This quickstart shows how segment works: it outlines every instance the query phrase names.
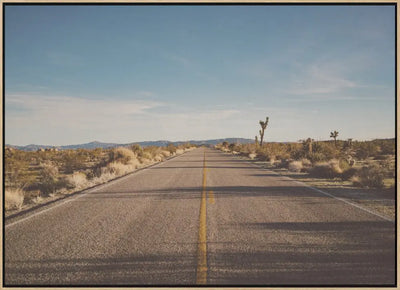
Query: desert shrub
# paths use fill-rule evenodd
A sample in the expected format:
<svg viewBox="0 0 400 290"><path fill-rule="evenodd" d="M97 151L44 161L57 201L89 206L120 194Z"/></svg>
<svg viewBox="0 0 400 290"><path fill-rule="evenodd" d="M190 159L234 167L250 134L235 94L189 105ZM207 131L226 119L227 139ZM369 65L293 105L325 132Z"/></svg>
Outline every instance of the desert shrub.
<svg viewBox="0 0 400 290"><path fill-rule="evenodd" d="M164 160L165 158L165 156L161 153L157 154L156 156L154 156L153 160L157 162L160 162Z"/></svg>
<svg viewBox="0 0 400 290"><path fill-rule="evenodd" d="M262 146L262 147L257 148L256 152L258 159L262 160L263 161L271 161L271 162L275 160L276 158L276 154L273 153L275 152L272 152L271 148L270 148L266 146Z"/></svg>
<svg viewBox="0 0 400 290"><path fill-rule="evenodd" d="M344 180L350 180L357 174L358 170L356 168L352 167L342 172L341 177Z"/></svg>
<svg viewBox="0 0 400 290"><path fill-rule="evenodd" d="M394 178L395 176L395 162L391 162L388 158L387 160L382 160L378 162L380 169L386 178Z"/></svg>
<svg viewBox="0 0 400 290"><path fill-rule="evenodd" d="M394 155L396 151L395 144L395 140L393 139L389 139L391 140L383 140L380 142L381 154L392 155Z"/></svg>
<svg viewBox="0 0 400 290"><path fill-rule="evenodd" d="M340 154L340 151L330 142L315 142L313 145L313 154L309 154L308 159L312 160L317 157L321 159L321 161L325 161L337 158ZM318 155L312 156L310 156L316 154L314 153L319 153ZM317 162L319 161L314 161Z"/></svg>
<svg viewBox="0 0 400 290"><path fill-rule="evenodd" d="M50 162L46 162L41 164L40 176L40 180L38 186L41 192L46 195L56 191L58 189L63 186L63 183L59 182L59 172L58 168L55 164Z"/></svg>
<svg viewBox="0 0 400 290"><path fill-rule="evenodd" d="M231 152L240 152L240 145L234 143L230 143L228 147Z"/></svg>
<svg viewBox="0 0 400 290"><path fill-rule="evenodd" d="M5 210L20 209L22 207L25 195L24 191L20 188L6 188L5 191L5 205L4 203Z"/></svg>
<svg viewBox="0 0 400 290"><path fill-rule="evenodd" d="M307 154L307 159L311 161L312 164L315 164L321 162L326 161L329 159L322 153L317 152L315 153Z"/></svg>
<svg viewBox="0 0 400 290"><path fill-rule="evenodd" d="M299 172L303 169L303 165L301 161L291 161L288 165L288 167L289 171L298 172Z"/></svg>
<svg viewBox="0 0 400 290"><path fill-rule="evenodd" d="M68 174L72 173L77 170L81 170L81 169L85 168L85 156L81 154L78 154L78 152L74 152L73 150L69 150L64 156L64 172Z"/></svg>
<svg viewBox="0 0 400 290"><path fill-rule="evenodd" d="M135 153L131 150L127 148L123 147L119 147L111 150L110 149L109 156L109 161L111 162L115 162L123 164L128 164L132 159L136 158L136 157Z"/></svg>
<svg viewBox="0 0 400 290"><path fill-rule="evenodd" d="M331 179L336 177L340 177L343 171L340 167L339 165L339 161L334 159L327 162L323 162L315 164L309 171L309 174L314 177L324 178L328 178Z"/></svg>
<svg viewBox="0 0 400 290"><path fill-rule="evenodd" d="M30 153L17 150L12 151L6 151L5 154L4 167L5 165L4 178L5 186L12 188L24 188L34 183L36 178L34 173L29 169L30 165L30 161L32 158Z"/></svg>
<svg viewBox="0 0 400 290"><path fill-rule="evenodd" d="M257 154L255 153L249 153L248 157L251 159L255 159L257 156Z"/></svg>
<svg viewBox="0 0 400 290"><path fill-rule="evenodd" d="M309 160L305 158L301 159L301 160L303 167L310 167L312 166L312 162Z"/></svg>
<svg viewBox="0 0 400 290"><path fill-rule="evenodd" d="M154 159L161 154L161 150L160 147L154 146L149 146L145 148L144 147L144 152L143 154L149 157L150 160Z"/></svg>
<svg viewBox="0 0 400 290"><path fill-rule="evenodd" d="M80 189L78 188L83 188L88 185L88 181L86 175L82 172L74 172L73 174L66 177L66 183L68 188L75 188Z"/></svg>
<svg viewBox="0 0 400 290"><path fill-rule="evenodd" d="M109 173L114 175L117 176L123 175L133 171L137 168L138 165L134 163L127 164L123 164L118 162L110 162L106 167L102 168L102 175L106 173Z"/></svg>
<svg viewBox="0 0 400 290"><path fill-rule="evenodd" d="M344 172L348 170L352 167L351 166L348 160L344 159L339 159L339 166L343 172Z"/></svg>
<svg viewBox="0 0 400 290"><path fill-rule="evenodd" d="M384 181L384 175L381 169L378 165L374 164L373 165L367 166L362 167L354 176L352 180L354 185L356 186L372 188L383 188L384 186L383 179Z"/></svg>
<svg viewBox="0 0 400 290"><path fill-rule="evenodd" d="M143 152L144 152L143 148L138 144L135 144L131 146L130 149L134 152L136 156L140 158L141 157L143 156Z"/></svg>
<svg viewBox="0 0 400 290"><path fill-rule="evenodd" d="M145 163L147 161L149 161L153 159L153 157L151 153L152 152L144 151L143 152L139 158L140 162Z"/></svg>
<svg viewBox="0 0 400 290"><path fill-rule="evenodd" d="M379 149L379 147L375 144L371 142L359 142L357 147L358 147L356 151L356 157L359 159L365 159L371 156L375 156L378 155Z"/></svg>
<svg viewBox="0 0 400 290"><path fill-rule="evenodd" d="M171 143L172 144L168 144L168 146L166 148L167 152L168 150L171 156L173 154L176 153L177 147Z"/></svg>
<svg viewBox="0 0 400 290"><path fill-rule="evenodd" d="M277 168L288 168L291 161L292 160L286 159L282 159L284 160L280 160L274 163L274 166Z"/></svg>
<svg viewBox="0 0 400 290"><path fill-rule="evenodd" d="M305 158L304 158L300 160L302 164L302 169L299 171L304 172L308 172L308 171L312 166L312 165L311 161Z"/></svg>
<svg viewBox="0 0 400 290"><path fill-rule="evenodd" d="M299 160L307 156L306 152L305 152L302 150L293 150L291 151L290 152L290 158L295 160Z"/></svg>

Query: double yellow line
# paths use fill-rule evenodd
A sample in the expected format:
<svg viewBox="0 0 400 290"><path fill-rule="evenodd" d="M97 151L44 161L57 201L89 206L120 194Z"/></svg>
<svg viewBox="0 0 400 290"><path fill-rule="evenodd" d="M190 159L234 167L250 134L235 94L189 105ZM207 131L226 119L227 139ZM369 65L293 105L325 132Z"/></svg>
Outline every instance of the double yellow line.
<svg viewBox="0 0 400 290"><path fill-rule="evenodd" d="M207 209L206 206L207 202L206 181L207 177L206 158L205 152L204 151L203 166L203 172L202 191L200 209L200 218L198 240L198 255L197 273L196 284L207 284L207 235L206 222L207 224L206 213ZM215 203L214 198L213 192L209 191L210 203Z"/></svg>

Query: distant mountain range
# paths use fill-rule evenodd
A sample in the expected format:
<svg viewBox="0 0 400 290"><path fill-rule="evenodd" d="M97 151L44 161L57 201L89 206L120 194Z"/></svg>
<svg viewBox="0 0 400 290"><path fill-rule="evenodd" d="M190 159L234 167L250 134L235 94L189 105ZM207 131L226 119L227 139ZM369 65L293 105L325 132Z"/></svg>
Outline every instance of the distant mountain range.
<svg viewBox="0 0 400 290"><path fill-rule="evenodd" d="M152 146L166 146L170 144L178 145L186 143L190 143L194 145L215 145L221 143L225 141L229 143L238 143L242 144L253 143L254 141L253 139L239 138L226 138L222 139L197 140L181 141L177 141L173 142L165 140L153 141L135 142L123 144L113 143L106 143L95 141L89 143L73 145L58 146L46 145L40 145L32 144L24 146L10 145L6 143L6 147L10 147L16 149L26 151L35 151L42 148L43 149L56 148L60 150L73 149L80 149L111 148L123 146L127 146L137 144L143 147Z"/></svg>

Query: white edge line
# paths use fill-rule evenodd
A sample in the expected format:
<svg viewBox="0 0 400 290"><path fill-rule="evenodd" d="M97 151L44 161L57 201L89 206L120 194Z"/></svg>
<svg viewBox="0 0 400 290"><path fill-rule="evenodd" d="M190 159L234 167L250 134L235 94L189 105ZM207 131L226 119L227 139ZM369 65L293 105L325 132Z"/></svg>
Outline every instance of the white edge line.
<svg viewBox="0 0 400 290"><path fill-rule="evenodd" d="M180 155L174 156L175 158L170 158L162 162L159 162L148 166L148 167L143 168L142 167L140 171L136 170L124 176L103 184L96 186L95 187L90 189L84 190L80 193L78 193L76 197L71 199L67 197L65 201L58 203L48 208L32 214L5 225L5 228L7 228L29 219L42 214L46 212L56 208L67 203L75 201L80 198L90 193L104 188L126 179L132 176L132 175L136 176L147 169L154 167L161 166L159 165L164 164L169 161L184 154L190 151L187 151Z"/></svg>
<svg viewBox="0 0 400 290"><path fill-rule="evenodd" d="M249 161L245 160L245 162L250 164L254 166L255 167L265 170L267 170L278 176L284 177L292 181L318 192L330 197L348 204L362 210L378 217L387 221L394 223L396 221L385 216L379 214L366 208L361 206L342 198L338 197L319 189L306 184L300 181L294 179L287 176L282 175L271 170L260 166Z"/></svg>

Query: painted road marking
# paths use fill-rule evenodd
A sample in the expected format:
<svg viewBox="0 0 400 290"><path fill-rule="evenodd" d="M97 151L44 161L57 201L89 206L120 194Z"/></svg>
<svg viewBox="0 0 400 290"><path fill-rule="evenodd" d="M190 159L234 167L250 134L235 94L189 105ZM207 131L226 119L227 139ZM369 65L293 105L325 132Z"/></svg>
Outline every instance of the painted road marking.
<svg viewBox="0 0 400 290"><path fill-rule="evenodd" d="M204 151L203 168L203 173L202 192L200 208L200 220L199 224L198 247L198 256L197 273L196 284L207 284L207 242L206 219L206 170L206 164L205 153Z"/></svg>

